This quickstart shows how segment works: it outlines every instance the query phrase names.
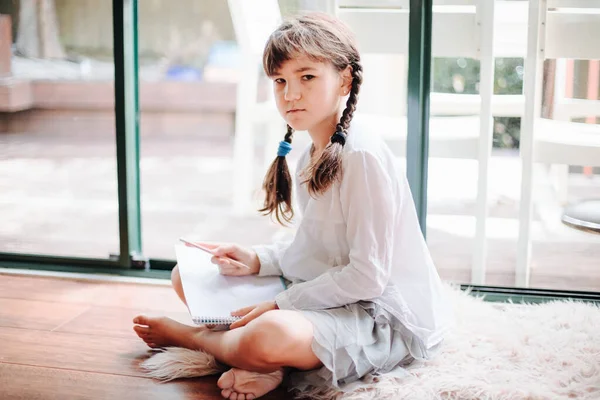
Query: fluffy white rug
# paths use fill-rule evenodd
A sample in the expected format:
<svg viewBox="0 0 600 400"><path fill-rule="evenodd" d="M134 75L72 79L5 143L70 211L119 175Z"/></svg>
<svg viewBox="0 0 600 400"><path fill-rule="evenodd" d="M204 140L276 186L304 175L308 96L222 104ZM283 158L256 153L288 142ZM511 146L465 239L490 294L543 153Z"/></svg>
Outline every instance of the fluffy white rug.
<svg viewBox="0 0 600 400"><path fill-rule="evenodd" d="M456 325L447 338L442 351L434 360L424 363L415 363L407 368L409 376L402 378L368 376L364 380L365 386L352 392L342 393L314 391L300 395L309 398L378 399L493 399L501 400L524 399L600 399L600 308L596 305L570 301L525 305L486 302L454 289L448 288L455 307ZM171 348L150 358L143 365L153 376L162 380L219 373L225 369L205 353Z"/></svg>

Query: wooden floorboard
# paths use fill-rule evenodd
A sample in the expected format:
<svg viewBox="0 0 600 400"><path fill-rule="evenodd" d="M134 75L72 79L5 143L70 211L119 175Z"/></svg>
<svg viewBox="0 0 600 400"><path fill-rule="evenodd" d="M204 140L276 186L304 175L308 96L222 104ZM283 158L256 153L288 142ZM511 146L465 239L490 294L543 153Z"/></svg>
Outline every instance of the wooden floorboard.
<svg viewBox="0 0 600 400"><path fill-rule="evenodd" d="M91 335L86 335L36 330L30 330L10 328L0 328L0 342L4 348L0 352L2 356L1 361L9 363L52 368L59 368L90 372L94 372L143 377L143 372L137 368L139 363L149 356L148 349L144 343L132 337L128 339Z"/></svg>
<svg viewBox="0 0 600 400"><path fill-rule="evenodd" d="M34 300L8 299L0 298L0 327L8 327L38 329L52 330L71 320L89 309L89 306L83 305L53 302L45 302Z"/></svg>
<svg viewBox="0 0 600 400"><path fill-rule="evenodd" d="M112 399L116 400L125 399L155 400L196 399L221 399L215 378L161 384L145 378L95 373L65 369L49 368L4 363L0 363L0 397L4 400L47 400Z"/></svg>
<svg viewBox="0 0 600 400"><path fill-rule="evenodd" d="M149 315L165 315L185 323L192 323L185 307L170 287L150 285L80 281L42 277L4 275L0 274L0 400L62 399L221 399L215 376L178 381L162 385L144 375L138 364L151 355L149 349L132 331L132 318L141 313ZM264 397L268 399L287 399L292 397L281 388Z"/></svg>
<svg viewBox="0 0 600 400"><path fill-rule="evenodd" d="M3 275L0 281L0 298L6 298L55 302L100 306L127 308L142 308L161 311L187 312L186 308L171 288L167 286L141 285L126 283L96 282L42 277Z"/></svg>

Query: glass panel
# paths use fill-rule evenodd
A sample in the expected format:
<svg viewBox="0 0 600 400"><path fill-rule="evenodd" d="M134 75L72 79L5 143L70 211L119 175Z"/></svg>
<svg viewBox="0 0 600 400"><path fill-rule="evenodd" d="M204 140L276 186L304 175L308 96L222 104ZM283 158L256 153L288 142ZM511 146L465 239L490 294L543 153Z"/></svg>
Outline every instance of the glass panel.
<svg viewBox="0 0 600 400"><path fill-rule="evenodd" d="M527 42L528 2L496 1L494 46L495 50L492 113L493 146L486 176L488 181L487 254L483 281L471 273L474 257L480 249L476 228L478 204L478 147L482 138L479 118L480 88L488 83L482 71L486 64L485 39L487 23L485 9L473 9L471 17L467 8L455 9L452 19L463 13L464 24L456 24L454 35L440 36L443 9L434 10L433 26L434 56L432 78L427 236L432 255L443 278L462 283L477 283L495 286L525 286L516 273L520 220L522 175L531 167L533 174L533 207L530 238L532 245L529 287L600 291L600 273L596 267L600 249L600 235L575 229L560 222L565 207L583 200L600 197L600 184L597 167L600 130L576 124L561 125L560 119L597 124L600 107L590 99L598 99L598 62L566 59L575 50L579 58L598 58L598 53L590 43L592 36L586 33L576 40L579 31L586 32L582 22L581 29L572 31L558 9L548 10L546 21L545 61L541 59L540 94L535 97L529 93L526 100L538 102L541 120L537 121L534 137L535 163L521 163L522 139L522 118L524 107L524 60ZM474 48L455 46L456 38L471 31L476 39ZM598 218L600 205L591 203L578 213L591 221ZM584 22L591 18L600 23L600 12L585 10ZM581 10L571 9L564 14L577 15ZM590 167L578 166L585 158ZM464 52L453 57L451 51ZM587 99L574 103L572 98ZM477 7L490 6L485 1Z"/></svg>
<svg viewBox="0 0 600 400"><path fill-rule="evenodd" d="M111 1L79 0L57 0L53 2L3 2L0 12L9 15L13 25L13 44L11 52L0 51L0 58L13 56L10 71L1 71L8 76L0 81L0 218L0 252L105 258L119 251L118 211L113 84L114 80L112 20Z"/></svg>
<svg viewBox="0 0 600 400"><path fill-rule="evenodd" d="M234 242L245 246L273 241L293 234L293 229L280 227L258 212L263 200L260 188L266 169L275 158L278 142L285 135L285 126L273 105L267 103L271 89L270 83L262 74L261 60L259 56L246 60L241 57L241 47L236 38L236 29L244 32L245 25L234 26L227 2L199 1L184 0L180 7L173 7L170 1L139 2L139 46L140 64L142 233L144 253L151 258L174 259L174 245L181 236L200 240ZM288 162L292 169L302 149L302 135L297 134ZM253 116L262 111L264 117L254 122L243 121L236 132L236 114ZM244 110L236 107L239 83L244 82L248 100L243 103ZM280 10L258 10L266 15ZM249 25L257 15L246 15ZM273 137L266 134L275 125ZM243 62L250 67L242 68Z"/></svg>
<svg viewBox="0 0 600 400"><path fill-rule="evenodd" d="M435 262L444 279L462 283L471 283L471 267L475 250L476 216L478 181L477 144L480 130L477 105L473 106L473 100L479 98L480 71L480 61L472 58L455 57L433 58L430 131L430 157L429 162L427 239ZM493 133L491 157L489 161L489 196L486 285L513 286L516 243L516 235L518 231L518 199L520 187L519 152L520 117L499 115L493 118ZM523 85L523 58L510 58L502 57L495 60L494 92L496 96L521 94ZM449 135L453 141L441 142L440 135ZM518 108L517 98L511 109Z"/></svg>
<svg viewBox="0 0 600 400"><path fill-rule="evenodd" d="M597 267L600 256L600 175L600 118L599 81L600 75L599 60L578 60L559 58L547 60L544 65L543 88L544 92L542 116L550 119L547 131L536 130L536 144L546 162L534 164L534 216L530 285L536 287L593 291L600 291L600 272ZM596 23L600 25L600 13L596 13ZM589 43L593 40L584 36L580 39ZM552 148L557 148L560 154L555 154ZM560 121L572 122L563 126ZM561 158L570 164L561 164Z"/></svg>

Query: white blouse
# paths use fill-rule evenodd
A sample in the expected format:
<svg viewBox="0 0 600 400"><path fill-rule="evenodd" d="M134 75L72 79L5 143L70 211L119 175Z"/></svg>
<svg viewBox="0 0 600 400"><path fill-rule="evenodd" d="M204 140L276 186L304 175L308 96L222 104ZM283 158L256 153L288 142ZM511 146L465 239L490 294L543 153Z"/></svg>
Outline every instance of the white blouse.
<svg viewBox="0 0 600 400"><path fill-rule="evenodd" d="M429 350L440 343L452 320L451 308L444 294L443 287L421 232L407 179L397 166L396 157L378 135L369 132L368 126L356 118L352 123L343 152L343 177L320 197L312 198L304 185L299 184L298 174L309 162L309 148L304 152L298 163L295 190L302 217L293 241L253 247L262 263L259 275L282 275L293 283L288 289L277 296L275 300L280 309L303 310L314 310L338 307L363 300L377 303L397 318L416 340L419 355L427 359Z"/></svg>

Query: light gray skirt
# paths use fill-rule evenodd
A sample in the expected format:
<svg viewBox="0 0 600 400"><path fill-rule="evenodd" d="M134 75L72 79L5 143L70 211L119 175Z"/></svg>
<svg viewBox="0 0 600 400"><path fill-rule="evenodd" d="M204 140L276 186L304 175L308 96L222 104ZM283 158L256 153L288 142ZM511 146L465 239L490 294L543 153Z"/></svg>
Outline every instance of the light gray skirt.
<svg viewBox="0 0 600 400"><path fill-rule="evenodd" d="M289 389L303 391L311 387L333 388L344 391L357 386L349 384L357 381L368 374L381 374L400 369L414 360L409 349L410 341L397 319L377 304L370 302L360 302L337 308L312 311L303 310L299 311L313 324L314 334L312 350L324 365L319 369L308 371L296 371L291 373L288 378Z"/></svg>

